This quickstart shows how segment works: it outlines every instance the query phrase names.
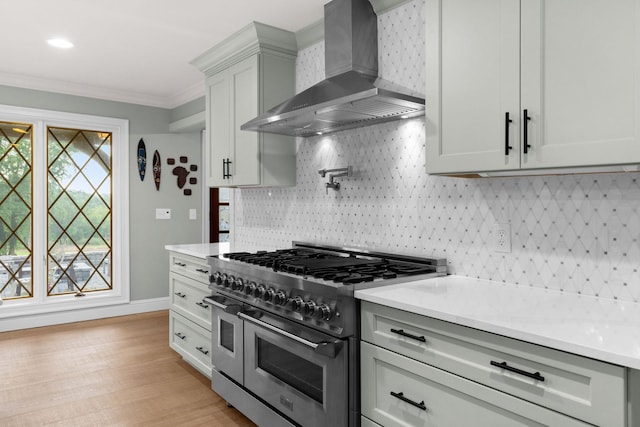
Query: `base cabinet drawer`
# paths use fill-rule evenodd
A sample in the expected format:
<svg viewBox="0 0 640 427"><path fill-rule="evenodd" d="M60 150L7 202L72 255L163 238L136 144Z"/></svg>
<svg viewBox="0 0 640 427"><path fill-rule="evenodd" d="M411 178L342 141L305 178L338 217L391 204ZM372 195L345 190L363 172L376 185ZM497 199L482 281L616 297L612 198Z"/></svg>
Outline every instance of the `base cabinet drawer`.
<svg viewBox="0 0 640 427"><path fill-rule="evenodd" d="M170 347L178 353L189 363L209 378L211 378L212 363L211 358L211 332L205 329L188 319L170 310Z"/></svg>
<svg viewBox="0 0 640 427"><path fill-rule="evenodd" d="M362 411L363 416L385 427L441 427L464 426L518 427L586 427L591 425L575 419L479 384L390 351L363 342L361 343Z"/></svg>
<svg viewBox="0 0 640 427"><path fill-rule="evenodd" d="M210 268L206 260L195 257L174 252L170 252L170 271L186 276L203 283L207 284L209 280L209 270Z"/></svg>
<svg viewBox="0 0 640 427"><path fill-rule="evenodd" d="M362 302L362 340L393 351L419 361L537 404L602 427L625 427L626 399L626 370L622 367L454 324L375 304Z"/></svg>
<svg viewBox="0 0 640 427"><path fill-rule="evenodd" d="M204 298L212 294L207 285L178 274L172 272L169 276L170 278L170 294L171 310L177 312L208 330L211 330L211 310L208 304L204 302Z"/></svg>

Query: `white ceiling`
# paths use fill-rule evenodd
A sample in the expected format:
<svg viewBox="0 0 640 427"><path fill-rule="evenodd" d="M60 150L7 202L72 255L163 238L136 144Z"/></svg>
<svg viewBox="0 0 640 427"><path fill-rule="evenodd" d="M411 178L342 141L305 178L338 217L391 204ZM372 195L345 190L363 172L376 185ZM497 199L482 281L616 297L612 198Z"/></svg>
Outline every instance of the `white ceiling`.
<svg viewBox="0 0 640 427"><path fill-rule="evenodd" d="M170 108L174 107L204 94L203 74L188 62L252 21L257 21L295 32L321 19L325 0L178 0L4 0L2 7L2 23L0 27L0 85L16 86ZM63 50L50 47L45 41L53 37L65 37L75 45L73 49Z"/></svg>

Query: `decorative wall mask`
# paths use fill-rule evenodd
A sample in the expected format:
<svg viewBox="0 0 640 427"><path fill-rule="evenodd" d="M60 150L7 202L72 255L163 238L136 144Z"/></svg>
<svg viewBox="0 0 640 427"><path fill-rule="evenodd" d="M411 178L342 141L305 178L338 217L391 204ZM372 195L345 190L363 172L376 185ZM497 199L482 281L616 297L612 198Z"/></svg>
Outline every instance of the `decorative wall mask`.
<svg viewBox="0 0 640 427"><path fill-rule="evenodd" d="M137 158L138 170L141 181L144 181L146 170L146 147L144 142L142 138L139 141L137 148Z"/></svg>
<svg viewBox="0 0 640 427"><path fill-rule="evenodd" d="M153 170L154 182L157 190L158 192L160 188L161 174L161 159L158 150L155 150L153 158Z"/></svg>

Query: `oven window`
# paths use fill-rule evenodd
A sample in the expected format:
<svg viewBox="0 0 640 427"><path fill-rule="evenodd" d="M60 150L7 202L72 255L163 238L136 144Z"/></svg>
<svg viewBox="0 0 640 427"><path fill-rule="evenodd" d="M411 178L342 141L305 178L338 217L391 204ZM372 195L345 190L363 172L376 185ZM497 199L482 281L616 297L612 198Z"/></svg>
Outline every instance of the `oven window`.
<svg viewBox="0 0 640 427"><path fill-rule="evenodd" d="M224 320L220 319L220 326L219 330L220 336L220 345L230 351L234 353L234 325Z"/></svg>
<svg viewBox="0 0 640 427"><path fill-rule="evenodd" d="M282 348L272 344L262 339L258 338L258 366L265 371L284 382L318 402L323 404L323 368Z"/></svg>

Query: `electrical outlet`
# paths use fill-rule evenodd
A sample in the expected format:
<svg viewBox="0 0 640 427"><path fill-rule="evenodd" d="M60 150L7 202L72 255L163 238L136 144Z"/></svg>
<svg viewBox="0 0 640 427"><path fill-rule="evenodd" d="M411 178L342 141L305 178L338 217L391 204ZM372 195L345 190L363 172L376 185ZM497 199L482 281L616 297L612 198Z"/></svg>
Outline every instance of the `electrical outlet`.
<svg viewBox="0 0 640 427"><path fill-rule="evenodd" d="M157 208L156 211L156 219L171 219L171 209L163 208Z"/></svg>
<svg viewBox="0 0 640 427"><path fill-rule="evenodd" d="M507 223L499 223L494 226L493 238L494 242L494 252L511 253L511 244L510 225Z"/></svg>
<svg viewBox="0 0 640 427"><path fill-rule="evenodd" d="M192 220L196 220L197 218L197 213L196 209L189 209L189 219Z"/></svg>

